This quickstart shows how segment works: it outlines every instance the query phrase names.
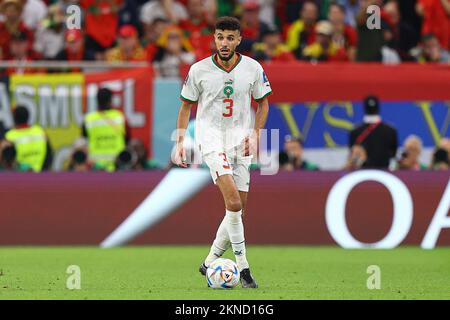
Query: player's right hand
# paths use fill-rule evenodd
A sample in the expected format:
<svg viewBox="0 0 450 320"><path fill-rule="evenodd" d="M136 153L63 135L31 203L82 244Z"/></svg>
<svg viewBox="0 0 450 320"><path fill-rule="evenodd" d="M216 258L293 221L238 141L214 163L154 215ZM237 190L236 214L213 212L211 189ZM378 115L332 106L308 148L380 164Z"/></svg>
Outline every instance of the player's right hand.
<svg viewBox="0 0 450 320"><path fill-rule="evenodd" d="M177 144L175 153L174 158L174 162L177 166L185 168L187 168L186 157L186 151L184 147L180 144Z"/></svg>

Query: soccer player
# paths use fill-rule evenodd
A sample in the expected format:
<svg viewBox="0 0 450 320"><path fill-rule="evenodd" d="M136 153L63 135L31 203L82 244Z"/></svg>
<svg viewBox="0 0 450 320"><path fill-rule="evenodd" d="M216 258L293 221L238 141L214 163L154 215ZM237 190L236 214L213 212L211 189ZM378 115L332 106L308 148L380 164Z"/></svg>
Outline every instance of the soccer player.
<svg viewBox="0 0 450 320"><path fill-rule="evenodd" d="M204 275L208 266L226 251L230 243L241 273L241 283L243 288L257 288L258 286L250 271L247 259L242 216L246 203L250 177L249 168L253 154L255 154L259 143L260 131L265 126L269 105L267 97L272 91L267 77L261 65L253 59L234 51L241 41L240 26L239 20L231 17L221 17L216 22L214 35L217 53L192 65L182 88L181 97L182 102L177 121L177 138L174 162L181 167L187 167L186 152L183 146L184 132L188 124L192 104L198 103L195 138L203 160L208 165L214 183L219 187L225 202L225 216L218 229L210 251L199 271ZM254 126L251 122L251 97L258 103Z"/></svg>

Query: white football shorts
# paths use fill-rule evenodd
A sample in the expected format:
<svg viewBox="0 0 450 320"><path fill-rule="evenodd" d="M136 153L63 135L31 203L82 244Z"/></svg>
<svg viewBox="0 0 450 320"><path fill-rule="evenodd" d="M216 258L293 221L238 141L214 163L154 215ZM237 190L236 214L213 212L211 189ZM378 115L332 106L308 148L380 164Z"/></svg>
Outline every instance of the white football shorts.
<svg viewBox="0 0 450 320"><path fill-rule="evenodd" d="M250 170L249 170L253 156L245 156L233 158L230 159L226 152L211 152L203 156L203 160L207 165L209 167L211 176L215 185L218 177L223 175L228 174L232 175L238 190L238 191L247 192L249 191L250 175Z"/></svg>

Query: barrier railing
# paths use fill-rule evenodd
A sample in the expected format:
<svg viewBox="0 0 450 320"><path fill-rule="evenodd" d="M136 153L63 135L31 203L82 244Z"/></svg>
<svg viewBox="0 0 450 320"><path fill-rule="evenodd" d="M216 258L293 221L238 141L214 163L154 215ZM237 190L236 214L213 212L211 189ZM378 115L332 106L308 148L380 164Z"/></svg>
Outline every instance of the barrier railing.
<svg viewBox="0 0 450 320"><path fill-rule="evenodd" d="M34 61L0 61L0 68L40 68L53 69L76 68L85 68L90 69L94 68L105 69L115 69L138 68L145 68L151 66L151 64L147 62L116 62L94 61L57 61L39 60Z"/></svg>

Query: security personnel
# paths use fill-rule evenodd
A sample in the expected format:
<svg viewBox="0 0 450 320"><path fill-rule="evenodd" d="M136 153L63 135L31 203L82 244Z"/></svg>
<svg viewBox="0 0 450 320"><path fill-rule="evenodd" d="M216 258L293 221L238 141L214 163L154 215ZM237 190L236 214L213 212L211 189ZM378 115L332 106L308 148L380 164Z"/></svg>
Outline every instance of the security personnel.
<svg viewBox="0 0 450 320"><path fill-rule="evenodd" d="M15 125L16 127L6 132L5 139L15 144L17 155L17 161L30 166L34 172L39 172L49 169L52 161L52 151L47 137L43 129L38 125L28 125L29 113L27 108L19 105L14 109L13 114Z"/></svg>
<svg viewBox="0 0 450 320"><path fill-rule="evenodd" d="M349 135L349 147L351 150L355 144L363 147L367 154L367 158L362 164L362 168L367 169L389 169L391 159L394 158L397 152L398 144L398 137L397 130L389 125L383 122L380 114L380 103L378 97L374 96L367 96L364 101L364 105L365 115L363 119L363 123L351 131ZM362 159L353 159L357 162Z"/></svg>
<svg viewBox="0 0 450 320"><path fill-rule="evenodd" d="M124 150L126 146L127 135L127 131L125 118L122 112L118 110L112 109L112 91L106 88L100 88L97 95L98 110L87 114L84 120L83 135L87 137L88 143L89 157L98 165L108 171L115 171L115 161L120 152Z"/></svg>

